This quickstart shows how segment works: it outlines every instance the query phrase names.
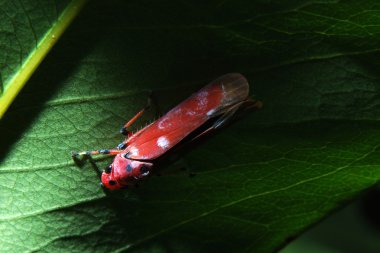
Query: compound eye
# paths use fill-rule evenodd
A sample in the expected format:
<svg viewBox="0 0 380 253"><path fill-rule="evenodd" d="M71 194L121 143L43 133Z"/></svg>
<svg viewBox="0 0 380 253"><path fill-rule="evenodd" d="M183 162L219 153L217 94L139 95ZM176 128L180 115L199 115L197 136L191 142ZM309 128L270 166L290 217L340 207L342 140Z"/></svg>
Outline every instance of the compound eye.
<svg viewBox="0 0 380 253"><path fill-rule="evenodd" d="M108 174L111 173L112 169L112 165L107 166L104 170L104 172Z"/></svg>
<svg viewBox="0 0 380 253"><path fill-rule="evenodd" d="M118 183L114 180L110 180L109 182L109 186L110 184L112 186L117 184Z"/></svg>

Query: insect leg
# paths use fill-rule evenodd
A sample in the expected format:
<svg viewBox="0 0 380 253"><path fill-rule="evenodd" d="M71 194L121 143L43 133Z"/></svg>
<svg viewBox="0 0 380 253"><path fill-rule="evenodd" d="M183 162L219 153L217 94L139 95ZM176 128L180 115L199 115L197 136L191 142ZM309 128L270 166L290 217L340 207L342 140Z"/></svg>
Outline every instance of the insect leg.
<svg viewBox="0 0 380 253"><path fill-rule="evenodd" d="M126 129L130 126L143 114L146 109L147 108L144 108L141 110L131 119L120 129L120 133L124 135L130 135L130 132Z"/></svg>
<svg viewBox="0 0 380 253"><path fill-rule="evenodd" d="M159 117L162 116L162 111L159 106L158 99L157 101L157 97L156 94L155 96L153 91L151 91L151 92L148 99L149 99L148 103L150 104L153 109L154 107L154 114L157 119Z"/></svg>
<svg viewBox="0 0 380 253"><path fill-rule="evenodd" d="M150 108L151 104L151 100L149 96L148 100L147 105L142 109L120 129L120 133L129 137L130 137L131 133L131 132L126 129L131 126L146 110Z"/></svg>
<svg viewBox="0 0 380 253"><path fill-rule="evenodd" d="M193 138L192 140L194 140L204 135L205 135L211 131L219 128L226 124L236 113L243 105L245 110L246 109L260 109L262 106L262 102L258 100L253 100L252 98L248 98L248 99L235 104L228 108L227 107L225 111L220 117L220 118L215 121L213 125L202 132Z"/></svg>
<svg viewBox="0 0 380 253"><path fill-rule="evenodd" d="M102 150L84 151L78 152L72 151L71 154L73 158L80 156L90 156L94 155L105 154L116 155L123 151L122 150L110 149L102 149Z"/></svg>
<svg viewBox="0 0 380 253"><path fill-rule="evenodd" d="M242 103L237 103L239 104L234 105L225 112L220 117L218 120L216 120L214 124L199 134L190 140L192 141L198 138L207 134L211 131L221 127L234 115L239 108L241 104Z"/></svg>
<svg viewBox="0 0 380 253"><path fill-rule="evenodd" d="M253 98L249 98L245 100L235 104L225 110L224 114L213 124L212 128L215 129L219 128L226 124L231 118L234 114L235 115L238 110L243 107L243 109L250 110L248 109L255 110L260 109L263 105L262 101L251 99Z"/></svg>
<svg viewBox="0 0 380 253"><path fill-rule="evenodd" d="M263 103L259 100L256 100L250 97L248 99L244 101L245 105L244 104L244 109L249 110L254 110L261 109L263 107Z"/></svg>

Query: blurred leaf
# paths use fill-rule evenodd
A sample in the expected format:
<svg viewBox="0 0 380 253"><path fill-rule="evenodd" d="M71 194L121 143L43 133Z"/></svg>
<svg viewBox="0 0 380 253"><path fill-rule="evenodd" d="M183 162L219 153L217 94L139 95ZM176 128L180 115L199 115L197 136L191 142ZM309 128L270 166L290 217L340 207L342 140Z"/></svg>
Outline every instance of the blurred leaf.
<svg viewBox="0 0 380 253"><path fill-rule="evenodd" d="M2 22L0 26L0 43L2 50L0 57L1 74L0 77L0 119L20 91L49 51L56 42L87 0L68 1L68 0L57 2L50 0L34 1L24 0L15 2L15 1L4 0L0 4L2 11L0 15Z"/></svg>
<svg viewBox="0 0 380 253"><path fill-rule="evenodd" d="M222 1L192 2L111 0L91 2L40 67L1 122L0 205L0 232L1 250L12 252L32 251L49 252L272 252L360 192L380 181L379 161L380 116L378 57L379 15L380 4L375 1ZM265 107L260 111L248 114L231 126L190 147L179 161L198 174L190 179L185 172L152 178L138 189L105 194L98 186L99 178L88 161L80 168L71 160L70 151L114 147L120 142L119 127L145 105L148 94L152 91L161 110L168 109L214 78L228 72L240 72L247 76L253 93L264 101ZM96 163L103 168L113 159L100 159ZM146 114L145 121L153 118Z"/></svg>

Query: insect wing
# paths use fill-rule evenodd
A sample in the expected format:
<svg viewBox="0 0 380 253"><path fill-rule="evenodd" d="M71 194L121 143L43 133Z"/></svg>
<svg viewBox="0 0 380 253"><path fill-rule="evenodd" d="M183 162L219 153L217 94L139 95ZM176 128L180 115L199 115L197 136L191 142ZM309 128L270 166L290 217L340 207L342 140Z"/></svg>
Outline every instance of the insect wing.
<svg viewBox="0 0 380 253"><path fill-rule="evenodd" d="M131 137L130 145L126 149L129 154L129 158L136 159L144 159L149 160L157 158L179 142L209 119L207 112L214 112L216 108L220 105L222 97L221 95L221 91L216 89L221 87L214 86L213 89L203 89L186 100L171 110L169 112L146 128L135 137Z"/></svg>
<svg viewBox="0 0 380 253"><path fill-rule="evenodd" d="M171 131L161 132L161 136L150 138L147 136L143 136L144 138L139 139L135 142L130 145L126 150L130 152L127 157L134 159L147 160L151 160L157 158L163 154L171 148L178 143L190 133L200 125L193 121L192 124L187 124L182 127L178 127L178 128Z"/></svg>
<svg viewBox="0 0 380 253"><path fill-rule="evenodd" d="M215 117L222 114L233 105L247 99L249 88L247 81L242 75L233 73L222 76L203 88L175 107L162 117L142 130L138 136L131 138L130 145L126 148L129 158L147 160L155 159L177 144L183 139L211 118Z"/></svg>

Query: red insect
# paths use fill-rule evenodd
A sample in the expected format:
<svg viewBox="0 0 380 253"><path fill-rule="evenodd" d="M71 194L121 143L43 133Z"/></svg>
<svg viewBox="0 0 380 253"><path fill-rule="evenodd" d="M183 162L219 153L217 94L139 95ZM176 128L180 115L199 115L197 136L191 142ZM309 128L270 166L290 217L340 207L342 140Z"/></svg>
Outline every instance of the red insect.
<svg viewBox="0 0 380 253"><path fill-rule="evenodd" d="M138 113L122 128L120 132L128 136L116 149L79 152L80 153L73 152L73 157L80 155L86 155L107 154L116 155L112 164L107 167L103 172L101 178L102 184L107 188L113 190L136 184L136 182L148 176L153 169L154 161L179 143L183 139L208 122L213 123L209 127L194 137L192 140L222 126L235 114L238 109L248 107L259 108L263 105L260 101L256 101L248 97L249 87L247 80L240 74L236 73L232 73L223 76L215 80L172 109L159 119L135 133L131 133L126 130L136 119L142 115L145 109L143 109Z"/></svg>

